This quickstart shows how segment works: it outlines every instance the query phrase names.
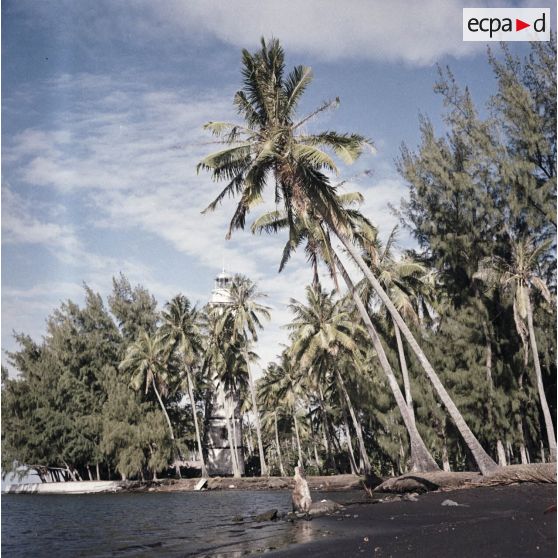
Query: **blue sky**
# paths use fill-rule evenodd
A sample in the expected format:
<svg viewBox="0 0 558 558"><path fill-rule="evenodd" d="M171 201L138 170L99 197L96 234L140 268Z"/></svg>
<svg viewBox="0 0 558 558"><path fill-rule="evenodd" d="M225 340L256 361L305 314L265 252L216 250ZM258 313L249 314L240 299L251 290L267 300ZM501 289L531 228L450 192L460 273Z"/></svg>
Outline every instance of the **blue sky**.
<svg viewBox="0 0 558 558"><path fill-rule="evenodd" d="M461 42L461 7L504 7L512 2L485 3L444 0L405 1L347 0L270 1L266 0L173 0L151 1L3 0L2 9L2 350L14 350L11 331L24 331L39 340L45 332L45 318L66 298L81 302L84 282L106 297L110 291L112 277L123 271L133 284L141 283L152 291L161 305L180 291L201 305L206 302L223 260L228 270L249 274L267 294L274 313L258 347L264 365L278 353L287 336L281 325L288 321L288 298L300 298L311 277L302 253L279 276L277 271L282 239L237 232L230 241L223 240L233 204L225 202L219 211L207 217L199 213L220 189L205 175L196 176L195 164L213 149L201 125L210 120L235 120L231 97L240 86L240 49L256 50L260 36L280 38L286 51L288 67L300 63L313 67L315 79L299 111L304 114L326 99L341 97L341 107L317 121L315 127L359 132L375 140L376 154L368 154L353 168L342 168L344 179L370 168L372 175L348 183L348 190L358 189L367 197L364 209L385 238L396 221L388 207L406 196L406 187L393 166L402 141L414 148L418 141L418 114L428 114L441 132L441 101L432 91L437 64L450 65L460 84L469 86L479 106L493 93L494 83L486 55L486 44ZM527 44L513 43L514 52L527 53ZM512 5L546 7L552 3L536 2Z"/></svg>

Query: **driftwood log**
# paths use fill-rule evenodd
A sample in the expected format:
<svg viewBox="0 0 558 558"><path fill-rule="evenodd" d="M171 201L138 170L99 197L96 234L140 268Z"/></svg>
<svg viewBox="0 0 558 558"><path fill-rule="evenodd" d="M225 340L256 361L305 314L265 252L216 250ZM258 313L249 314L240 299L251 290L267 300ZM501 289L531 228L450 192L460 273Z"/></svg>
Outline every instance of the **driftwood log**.
<svg viewBox="0 0 558 558"><path fill-rule="evenodd" d="M530 482L531 483L556 483L556 463L547 463L545 464L513 465L499 468L489 475L484 476L476 472L448 472L442 471L422 473L410 473L386 480L375 488L374 492L388 493L425 492L439 490L451 490L481 486L491 486Z"/></svg>

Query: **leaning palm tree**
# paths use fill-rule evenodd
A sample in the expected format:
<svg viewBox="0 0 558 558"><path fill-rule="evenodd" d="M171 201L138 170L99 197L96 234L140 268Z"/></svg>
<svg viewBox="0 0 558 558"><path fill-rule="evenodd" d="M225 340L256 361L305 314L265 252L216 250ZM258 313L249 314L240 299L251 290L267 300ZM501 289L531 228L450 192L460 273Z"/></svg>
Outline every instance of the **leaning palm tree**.
<svg viewBox="0 0 558 558"><path fill-rule="evenodd" d="M160 394L165 395L168 389L168 373L164 363L168 358L168 352L160 337L150 335L143 330L135 342L128 347L124 358L118 368L123 371L131 371L132 377L130 384L133 389L137 391L145 385L145 394L149 393L152 388L167 422L171 440L175 440L174 434L170 419Z"/></svg>
<svg viewBox="0 0 558 558"><path fill-rule="evenodd" d="M530 345L535 370L536 382L540 403L544 418L551 459L556 461L556 441L554 428L551 415L544 388L534 327L531 294L533 290L537 291L547 303L551 301L551 295L547 285L538 273L541 260L553 244L551 240L538 244L531 238L523 238L512 244L512 251L510 260L495 256L482 260L474 277L493 285L499 285L503 291L509 293L513 298L513 312L516 328L524 346L525 364L527 364Z"/></svg>
<svg viewBox="0 0 558 558"><path fill-rule="evenodd" d="M398 259L393 258L389 250L395 240L396 228L390 235L385 247L376 262L372 257L369 265L375 270L382 285L390 297L398 311L405 319L409 323L419 326L420 322L417 305L425 302L420 292L425 290L425 279L433 277L424 266L408 256ZM400 329L396 321L392 319L393 331L395 337L406 400L412 420L415 421L415 417L408 366ZM415 470L417 457L411 452L411 469Z"/></svg>
<svg viewBox="0 0 558 558"><path fill-rule="evenodd" d="M244 88L235 94L234 103L245 121L244 125L222 122L210 122L206 126L223 145L223 149L203 159L198 165L198 170L208 170L216 180L227 180L227 185L205 211L214 210L225 197L238 194L240 199L230 223L227 237L237 228L244 228L247 214L256 205L260 204L269 178L274 177L276 203L283 203L289 225L295 222L296 216L311 211L320 224L338 239L364 274L395 321L418 359L460 432L482 472L487 473L498 466L484 450L468 426L405 322L353 243L354 237L349 218L337 199L335 186L331 184L326 172L337 172L337 166L332 158L324 149L332 151L346 163L354 162L371 143L359 134L341 134L331 131L315 134L305 133L306 124L316 115L338 104L338 99L323 104L311 114L296 121L296 108L303 93L311 82L312 76L310 68L298 66L285 77L284 52L277 40L272 40L269 45L262 39L262 49L254 54L243 50L243 66ZM289 228L290 237L295 232Z"/></svg>
<svg viewBox="0 0 558 558"><path fill-rule="evenodd" d="M418 431L413 417L403 395L384 350L379 336L372 322L368 311L359 293L355 288L341 260L331 245L329 236L322 226L307 214L297 215L295 221L289 225L285 212L277 210L261 216L252 226L252 232L276 232L286 227L291 230L290 239L285 245L279 271L286 265L295 249L304 241L307 258L315 269L314 277L317 273L317 264L320 260L325 263L333 279L337 284L337 273L341 274L349 288L350 294L370 336L381 367L387 379L408 433L410 442L413 468L416 471L436 470L438 467ZM355 192L338 196L339 201L347 212L354 228L354 236L363 250L370 254L377 252L377 230L358 211L352 208L354 204L362 202L362 196ZM319 286L319 281L313 280L313 286Z"/></svg>
<svg viewBox="0 0 558 558"><path fill-rule="evenodd" d="M201 461L201 473L203 478L208 476L203 450L194 395L194 383L192 371L196 361L200 357L202 349L200 334L198 326L198 312L196 308L192 308L189 299L183 295L178 295L166 304L165 309L162 313L163 323L160 329L160 334L163 342L168 344L172 350L176 349L180 353L186 376L186 385L189 397L194 422L197 446Z"/></svg>
<svg viewBox="0 0 558 558"><path fill-rule="evenodd" d="M222 320L223 328L230 328L233 343L238 343L244 352L244 360L248 376L248 383L252 401L258 444L261 472L264 477L268 474L263 445L260 420L257 403L256 391L251 369L251 359L248 355L251 341L255 342L258 338L257 334L258 330L263 328L261 320L270 318L270 308L257 301L264 296L257 289L257 285L245 276L237 275L233 280L229 293L230 303L225 307Z"/></svg>
<svg viewBox="0 0 558 558"><path fill-rule="evenodd" d="M431 316L432 308L428 300L433 293L432 289L436 276L434 270L429 270L421 263L408 254L396 259L393 254L393 249L396 245L398 229L395 225L382 249L367 250L364 257L368 265L373 269L382 285L400 314L407 322L417 327L422 325L426 314ZM400 330L395 320L391 319L396 343L406 399L412 419L415 420L408 366ZM375 296L375 292L366 281L362 283L362 297L368 301Z"/></svg>

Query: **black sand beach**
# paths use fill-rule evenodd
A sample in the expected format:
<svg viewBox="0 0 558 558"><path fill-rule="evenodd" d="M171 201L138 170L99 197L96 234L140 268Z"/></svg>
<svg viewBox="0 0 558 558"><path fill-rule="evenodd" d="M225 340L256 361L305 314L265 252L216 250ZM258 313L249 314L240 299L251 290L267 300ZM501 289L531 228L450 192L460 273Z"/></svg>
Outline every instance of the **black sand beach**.
<svg viewBox="0 0 558 558"><path fill-rule="evenodd" d="M428 493L418 497L417 501L395 501L386 503L351 505L337 515L313 519L313 526L321 530L321 538L312 542L288 547L265 554L269 557L307 558L313 556L338 558L356 556L389 557L428 557L477 558L492 557L511 558L556 556L556 512L544 513L547 508L556 503L556 484L522 484L502 487L485 487L449 492ZM441 506L446 499L457 502L460 506Z"/></svg>

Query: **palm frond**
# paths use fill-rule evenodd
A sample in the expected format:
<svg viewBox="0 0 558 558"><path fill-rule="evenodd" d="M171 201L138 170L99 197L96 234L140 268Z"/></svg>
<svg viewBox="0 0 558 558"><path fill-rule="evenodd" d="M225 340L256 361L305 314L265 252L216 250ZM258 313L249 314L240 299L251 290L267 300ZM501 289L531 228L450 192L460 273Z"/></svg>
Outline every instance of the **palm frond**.
<svg viewBox="0 0 558 558"><path fill-rule="evenodd" d="M295 130L302 126L315 117L319 114L327 110L335 109L339 106L340 100L338 96L335 99L323 102L316 110L309 114L293 126L293 130Z"/></svg>
<svg viewBox="0 0 558 558"><path fill-rule="evenodd" d="M549 289L547 285L540 277L536 276L532 276L530 279L531 284L539 291L545 300L549 303L551 302L551 294Z"/></svg>
<svg viewBox="0 0 558 558"><path fill-rule="evenodd" d="M313 146L301 144L295 144L292 148L292 155L303 165L307 164L317 169L325 168L330 171L335 173L339 172L332 158L322 151Z"/></svg>
<svg viewBox="0 0 558 558"><path fill-rule="evenodd" d="M342 207L348 207L352 205L361 205L364 201L364 196L359 192L347 192L349 193L338 194L338 198L339 202L344 206Z"/></svg>
<svg viewBox="0 0 558 558"><path fill-rule="evenodd" d="M211 154L198 163L196 169L198 173L202 170L208 170L212 172L214 179L218 180L222 178L232 178L238 171L246 166L251 161L251 145L248 141Z"/></svg>
<svg viewBox="0 0 558 558"><path fill-rule="evenodd" d="M528 343L528 331L526 326L523 320L520 315L517 306L516 301L514 298L513 307L513 316L517 331L521 339L523 347L524 353L524 365L527 366L528 360L528 354L529 350Z"/></svg>
<svg viewBox="0 0 558 558"><path fill-rule="evenodd" d="M294 68L290 73L285 80L284 85L285 94L287 99L287 108L289 112L296 108L298 101L309 85L311 83L313 76L311 68L301 65Z"/></svg>
<svg viewBox="0 0 558 558"><path fill-rule="evenodd" d="M360 156L366 147L372 148L372 142L359 134L354 134L340 133L332 131L327 131L322 133L306 136L300 136L298 140L307 145L319 145L328 147L334 151L346 164L351 164Z"/></svg>
<svg viewBox="0 0 558 558"><path fill-rule="evenodd" d="M201 213L204 214L214 211L217 207L227 195L230 197L234 197L235 193L239 193L242 189L244 181L244 172L242 171L234 177L220 193Z"/></svg>
<svg viewBox="0 0 558 558"><path fill-rule="evenodd" d="M284 228L288 225L287 217L284 211L275 210L264 214L257 218L252 225L251 228L252 233L260 233L264 232L269 233L275 233Z"/></svg>

